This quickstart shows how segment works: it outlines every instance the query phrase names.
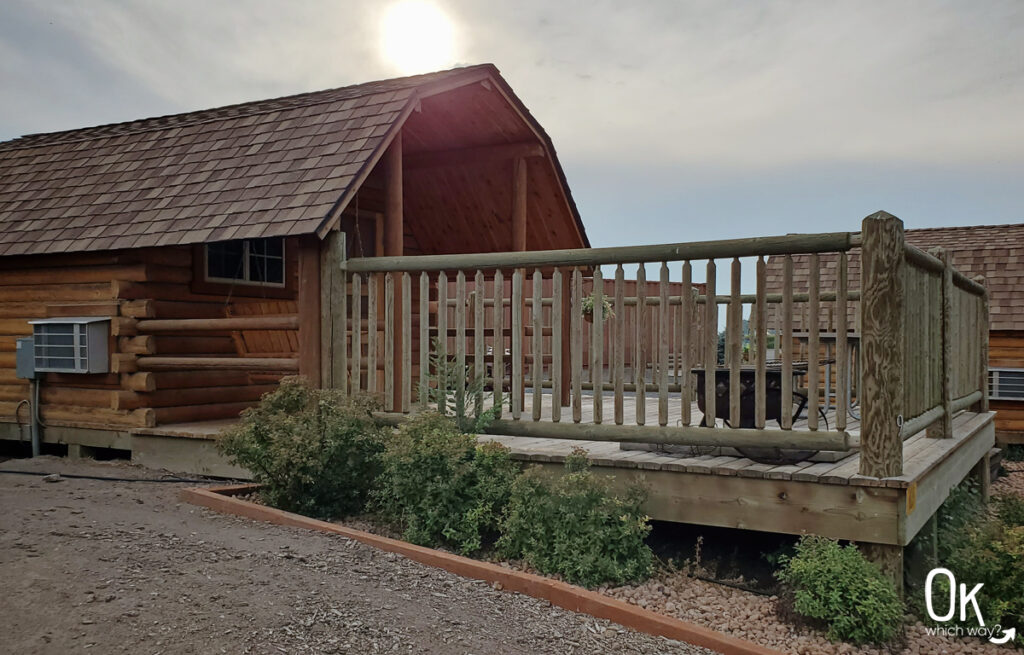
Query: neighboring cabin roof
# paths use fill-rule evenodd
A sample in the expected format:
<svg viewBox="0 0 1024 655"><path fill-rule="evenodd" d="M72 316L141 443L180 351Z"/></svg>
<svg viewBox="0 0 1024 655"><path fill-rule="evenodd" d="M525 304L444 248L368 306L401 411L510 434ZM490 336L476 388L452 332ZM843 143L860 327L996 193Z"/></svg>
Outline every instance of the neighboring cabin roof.
<svg viewBox="0 0 1024 655"><path fill-rule="evenodd" d="M990 330L1024 330L1024 224L965 226L939 228L909 229L905 231L905 241L925 251L934 247L941 247L950 252L954 266L969 277L983 275L990 295ZM837 270L837 256L825 254L820 257L821 289L834 290ZM766 286L769 292L780 292L782 287L782 257L771 257L766 266ZM807 289L808 256L794 256L794 286L801 291ZM860 288L860 249L855 249L848 255L849 288Z"/></svg>
<svg viewBox="0 0 1024 655"><path fill-rule="evenodd" d="M490 77L507 87L493 64L469 67L143 120L24 137L0 143L0 256L117 249L196 243L242 238L308 234L324 230L379 158L384 148L421 97ZM584 243L586 236L549 138L509 89L509 97L546 144Z"/></svg>

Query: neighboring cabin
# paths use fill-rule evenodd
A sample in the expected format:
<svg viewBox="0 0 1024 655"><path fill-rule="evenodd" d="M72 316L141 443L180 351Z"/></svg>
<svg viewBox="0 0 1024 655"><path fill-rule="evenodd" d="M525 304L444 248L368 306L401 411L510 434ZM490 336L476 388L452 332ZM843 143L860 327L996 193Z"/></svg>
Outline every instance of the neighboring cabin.
<svg viewBox="0 0 1024 655"><path fill-rule="evenodd" d="M107 373L41 373L41 412L45 441L131 449L133 437L159 434L162 425L236 417L286 374L299 374L329 385L333 366L320 348L333 337L331 281L343 242L350 256L454 253L589 247L589 243L549 138L491 64L163 117L48 134L31 135L0 144L0 439L19 439L27 435L29 383L15 375L15 339L32 334L31 319L109 318ZM60 321L53 330L53 364L60 368L61 330L75 329Z"/></svg>
<svg viewBox="0 0 1024 655"><path fill-rule="evenodd" d="M1024 443L1024 224L917 229L908 229L905 233L906 241L925 251L939 246L949 252L953 266L969 277L982 276L989 293L990 330L989 335L989 407L997 412L995 422L997 439L1003 443ZM768 261L768 292L779 293L782 287L782 258L774 257ZM831 288L836 278L836 257L824 254L821 259L822 288ZM799 290L806 291L807 255L794 256L794 280ZM860 252L858 248L849 254L849 276L851 287L858 288L860 277ZM831 319L824 315L822 328L828 331L833 326L823 324ZM797 315L795 330L803 329ZM855 311L860 303L851 303ZM769 330L775 325L769 320Z"/></svg>

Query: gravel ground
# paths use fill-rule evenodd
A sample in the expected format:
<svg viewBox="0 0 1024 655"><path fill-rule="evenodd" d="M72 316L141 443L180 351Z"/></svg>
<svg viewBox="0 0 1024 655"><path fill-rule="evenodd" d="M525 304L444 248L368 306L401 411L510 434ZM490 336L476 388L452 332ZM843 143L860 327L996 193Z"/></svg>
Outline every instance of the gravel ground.
<svg viewBox="0 0 1024 655"><path fill-rule="evenodd" d="M776 599L691 578L682 573L670 573L641 585L605 590L609 595L664 614L702 625L788 653L799 655L877 655L884 653L907 655L1002 655L1015 651L1005 646L998 646L975 639L955 639L950 637L928 635L920 622L907 626L905 647L883 650L831 643L822 633L807 629L798 629L780 620L776 614ZM1024 462L1005 462L1004 466L1010 474L994 482L992 490L995 495L1014 493L1024 497Z"/></svg>
<svg viewBox="0 0 1024 655"><path fill-rule="evenodd" d="M611 653L708 655L705 649L627 630L609 622L555 608L543 601L505 592L365 546L348 539L220 515L177 501L178 484L127 483L66 479L49 484L38 477L0 474L0 579L4 580L0 603L4 653L370 653L387 652L509 654L514 653ZM156 472L121 464L46 458L0 462L0 469L57 472L120 477L154 477Z"/></svg>

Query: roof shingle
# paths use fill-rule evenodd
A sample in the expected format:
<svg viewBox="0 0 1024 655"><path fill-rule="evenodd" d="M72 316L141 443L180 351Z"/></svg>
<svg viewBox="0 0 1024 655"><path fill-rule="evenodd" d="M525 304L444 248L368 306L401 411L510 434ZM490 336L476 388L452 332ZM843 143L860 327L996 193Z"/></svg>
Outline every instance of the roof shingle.
<svg viewBox="0 0 1024 655"><path fill-rule="evenodd" d="M30 135L0 143L0 256L183 244L245 236L315 232L385 140L389 130L421 89L479 70L498 72L489 64L206 110L54 133Z"/></svg>

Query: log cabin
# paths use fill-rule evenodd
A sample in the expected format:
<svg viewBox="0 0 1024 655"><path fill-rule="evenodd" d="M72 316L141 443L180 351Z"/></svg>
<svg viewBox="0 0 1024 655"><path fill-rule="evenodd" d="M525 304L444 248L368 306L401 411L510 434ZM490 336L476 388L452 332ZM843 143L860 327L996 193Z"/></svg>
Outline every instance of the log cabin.
<svg viewBox="0 0 1024 655"><path fill-rule="evenodd" d="M329 385L335 370L322 354L336 338L331 305L340 301L331 284L340 258L589 247L589 242L551 140L493 65L480 65L187 113L18 138L0 144L0 439L25 440L31 414L30 381L16 375L16 339L93 319L105 319L107 360L101 372L40 371L36 381L42 440L80 448L142 450L175 425L235 418L286 374L301 374L314 383ZM379 289L363 289L361 300L371 319L384 314L383 281ZM372 380L384 365L383 357L361 373ZM60 337L50 337L60 355Z"/></svg>
<svg viewBox="0 0 1024 655"><path fill-rule="evenodd" d="M969 277L983 279L989 295L988 360L989 407L996 412L995 425L996 439L1003 444L1024 444L1024 224L964 226L905 230L906 242L926 251L940 249L948 254L953 265ZM767 264L769 293L780 293L783 287L783 257L772 257ZM808 256L794 256L794 280L800 290L807 290ZM836 273L836 258L823 256L820 261L822 281L834 281ZM861 276L860 250L852 250L849 259L849 275L854 284ZM820 327L824 334L834 335L834 321L831 315L821 316ZM822 344L824 359L834 359L834 340ZM855 322L850 328L850 342L856 346L860 331ZM800 323L807 320L805 315L795 317L797 334L803 334L807 329ZM778 331L778 313L770 315L771 327ZM806 350L807 340L802 337L795 346ZM829 365L829 371L822 370L823 378L835 372L834 366ZM823 400L831 403L826 387Z"/></svg>

